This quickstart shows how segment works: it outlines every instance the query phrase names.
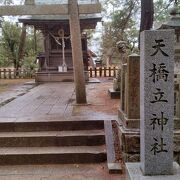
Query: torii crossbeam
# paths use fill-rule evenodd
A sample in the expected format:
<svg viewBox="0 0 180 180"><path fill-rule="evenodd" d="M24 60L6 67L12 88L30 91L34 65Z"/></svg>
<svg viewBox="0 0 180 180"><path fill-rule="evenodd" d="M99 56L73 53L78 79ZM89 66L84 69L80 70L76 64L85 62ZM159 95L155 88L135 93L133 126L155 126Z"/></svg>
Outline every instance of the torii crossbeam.
<svg viewBox="0 0 180 180"><path fill-rule="evenodd" d="M59 4L43 5L36 5L31 4L27 5L16 5L10 6L12 5L6 6L0 6L0 16L9 16L26 15L68 15L69 13L69 6L68 4L64 4L58 5ZM79 14L87 14L100 13L101 11L101 7L100 3L95 3L97 4L79 4Z"/></svg>
<svg viewBox="0 0 180 180"><path fill-rule="evenodd" d="M76 103L78 104L82 104L87 103L86 98L86 94L85 81L84 74L83 57L82 53L81 34L80 29L79 14L87 14L100 13L101 11L101 7L100 3L90 4L78 4L77 0L68 0L68 4L64 4L60 5L56 4L46 5L35 5L34 0L26 0L25 5L2 6L0 6L0 16L7 16L28 15L69 15L70 28L72 45L73 67L74 65L74 76L76 95Z"/></svg>

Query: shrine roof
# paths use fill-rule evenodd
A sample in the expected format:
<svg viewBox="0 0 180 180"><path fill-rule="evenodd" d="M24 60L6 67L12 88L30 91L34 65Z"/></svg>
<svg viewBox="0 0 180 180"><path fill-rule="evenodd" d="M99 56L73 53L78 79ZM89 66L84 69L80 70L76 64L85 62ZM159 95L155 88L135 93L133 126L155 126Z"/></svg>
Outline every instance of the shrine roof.
<svg viewBox="0 0 180 180"><path fill-rule="evenodd" d="M36 27L38 29L45 29L47 25L58 24L60 23L67 24L69 20L69 15L67 14L62 15L62 14L60 15L28 15L19 17L19 21L28 25L32 25ZM97 22L100 22L102 18L100 11L96 11L98 12L96 13L79 14L79 18L81 21L81 27L83 27L85 29L94 29L96 26ZM35 5L45 5L52 4L50 5L57 4L68 4L68 0L35 0ZM88 4L86 5L92 4L96 6L96 4L99 4L99 0L78 0L78 4Z"/></svg>
<svg viewBox="0 0 180 180"><path fill-rule="evenodd" d="M68 0L45 0L47 1L41 0L35 0L35 4L37 5L48 4L68 4ZM98 0L78 0L78 3L81 4L94 4L100 1Z"/></svg>
<svg viewBox="0 0 180 180"><path fill-rule="evenodd" d="M27 16L21 16L19 19L20 22L27 22L27 23L31 21L35 22L35 21L39 22L37 21L65 21L69 20L69 15L31 15ZM93 14L80 14L79 16L80 20L90 20L101 21L102 15L101 17L101 13L95 13ZM35 0L35 5L56 4L68 4L68 0L39 0ZM95 4L99 3L99 0L78 0L78 4Z"/></svg>
<svg viewBox="0 0 180 180"><path fill-rule="evenodd" d="M69 18L69 16L67 15L35 15L31 16L22 16L19 18L20 19L18 20L23 22L23 20L46 20L44 21L49 20L47 21L52 20L68 20ZM80 19L101 19L102 17L100 13L95 13L97 14L81 14L79 15Z"/></svg>
<svg viewBox="0 0 180 180"><path fill-rule="evenodd" d="M167 22L162 24L160 28L158 29L167 29L171 28L180 29L180 16L175 16L171 17L171 19Z"/></svg>

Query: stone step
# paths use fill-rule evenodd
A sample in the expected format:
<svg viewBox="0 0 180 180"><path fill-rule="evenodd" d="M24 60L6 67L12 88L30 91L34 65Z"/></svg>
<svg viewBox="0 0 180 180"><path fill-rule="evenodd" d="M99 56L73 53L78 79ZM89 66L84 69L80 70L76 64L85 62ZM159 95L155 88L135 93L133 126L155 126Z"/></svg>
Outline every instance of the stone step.
<svg viewBox="0 0 180 180"><path fill-rule="evenodd" d="M106 152L104 144L103 146L80 146L52 147L16 147L0 148L0 165L14 165L33 164L64 164L85 163L97 163L106 161Z"/></svg>
<svg viewBox="0 0 180 180"><path fill-rule="evenodd" d="M105 137L104 130L81 130L77 131L50 131L30 132L0 132L0 147L36 147L55 146L92 146L101 145L105 144Z"/></svg>
<svg viewBox="0 0 180 180"><path fill-rule="evenodd" d="M49 121L31 122L4 122L0 123L0 132L21 132L44 131L56 131L81 130L88 130L99 129L103 129L104 127L104 121L92 120L83 120L79 121Z"/></svg>

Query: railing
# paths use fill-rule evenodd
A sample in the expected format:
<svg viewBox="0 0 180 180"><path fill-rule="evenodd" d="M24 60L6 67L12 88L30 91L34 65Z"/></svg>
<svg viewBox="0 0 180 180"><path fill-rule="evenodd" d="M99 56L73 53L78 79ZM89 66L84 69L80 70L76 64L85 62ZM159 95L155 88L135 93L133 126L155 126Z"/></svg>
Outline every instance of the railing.
<svg viewBox="0 0 180 180"><path fill-rule="evenodd" d="M118 69L118 67L108 67L110 68L104 67L100 67L96 68L90 68L88 69L89 75L89 77L115 77L117 73Z"/></svg>
<svg viewBox="0 0 180 180"><path fill-rule="evenodd" d="M13 69L9 69L5 68L7 69L0 69L0 79L19 79L23 78L21 79L25 78L23 79L30 78L34 78L35 76L35 71L33 70L29 70L21 69L17 70Z"/></svg>
<svg viewBox="0 0 180 180"><path fill-rule="evenodd" d="M15 69L10 69L6 68L2 69L1 67L0 72L0 79L11 79L28 78L34 78L35 76L35 72L34 70L20 69L16 71ZM117 73L118 69L118 67L108 67L110 68L104 67L98 67L96 68L90 68L88 69L89 77L115 77Z"/></svg>

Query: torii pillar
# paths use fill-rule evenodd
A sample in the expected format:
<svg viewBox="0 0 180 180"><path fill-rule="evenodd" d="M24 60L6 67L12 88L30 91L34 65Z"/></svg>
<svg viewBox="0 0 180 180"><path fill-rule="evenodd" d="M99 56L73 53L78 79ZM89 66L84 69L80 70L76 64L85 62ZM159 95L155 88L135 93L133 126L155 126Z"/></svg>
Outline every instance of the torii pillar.
<svg viewBox="0 0 180 180"><path fill-rule="evenodd" d="M69 13L70 19L69 17L70 29L71 38L72 50L73 63L74 71L75 91L76 93L76 103L79 104L83 104L87 103L86 96L85 79L84 70L83 59L82 50L81 33L80 26L79 15L78 10L79 12L77 0L69 0Z"/></svg>
<svg viewBox="0 0 180 180"><path fill-rule="evenodd" d="M76 103L79 104L83 104L87 103L86 98L86 93L84 73L83 59L82 50L81 35L79 17L79 13L85 14L92 13L96 13L100 11L101 7L99 3L95 4L81 5L78 6L77 0L69 0L69 5L64 4L60 5L56 4L48 5L35 5L34 0L26 0L25 5L5 6L0 6L0 16L9 15L50 15L69 14L70 18L69 21L70 21L71 43L72 41L72 52L74 68L74 76L76 95Z"/></svg>

